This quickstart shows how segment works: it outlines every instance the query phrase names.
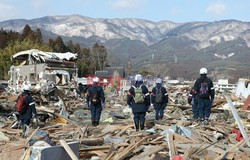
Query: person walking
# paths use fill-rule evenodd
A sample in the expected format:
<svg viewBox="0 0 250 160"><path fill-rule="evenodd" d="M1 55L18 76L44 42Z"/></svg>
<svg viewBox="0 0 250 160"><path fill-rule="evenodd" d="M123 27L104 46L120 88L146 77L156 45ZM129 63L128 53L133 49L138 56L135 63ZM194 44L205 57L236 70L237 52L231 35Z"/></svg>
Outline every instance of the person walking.
<svg viewBox="0 0 250 160"><path fill-rule="evenodd" d="M207 69L205 68L201 68L200 71L200 76L196 81L194 85L194 93L198 98L199 113L199 117L203 124L207 125L208 123L211 112L211 107L213 103L214 99L215 93L212 80L211 79L207 77Z"/></svg>
<svg viewBox="0 0 250 160"><path fill-rule="evenodd" d="M103 89L100 85L99 87L99 79L100 78L96 77L94 78L93 79L93 86L90 86L87 91L86 102L87 103L86 106L89 107L90 107L91 115L92 126L98 126L99 124L100 119L102 110L105 108L105 97ZM90 106L89 104L90 101Z"/></svg>
<svg viewBox="0 0 250 160"><path fill-rule="evenodd" d="M137 132L139 129L144 130L145 124L145 117L150 105L150 95L147 88L143 83L143 77L139 74L138 73L135 77L135 84L129 89L127 97L127 102L128 106L132 108L132 112L134 116L134 124Z"/></svg>
<svg viewBox="0 0 250 160"><path fill-rule="evenodd" d="M162 79L158 78L156 80L156 86L152 89L151 98L151 102L153 107L154 105L155 113L155 120L159 120L163 119L164 111L167 106L168 102L168 93L165 87L162 86Z"/></svg>

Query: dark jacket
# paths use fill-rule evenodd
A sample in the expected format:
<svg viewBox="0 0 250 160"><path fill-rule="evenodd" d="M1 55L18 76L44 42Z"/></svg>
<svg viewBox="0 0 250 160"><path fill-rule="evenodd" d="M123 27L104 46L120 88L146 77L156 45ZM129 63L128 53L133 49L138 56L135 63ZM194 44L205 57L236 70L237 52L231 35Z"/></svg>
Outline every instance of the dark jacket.
<svg viewBox="0 0 250 160"><path fill-rule="evenodd" d="M147 112L149 108L150 104L150 96L147 88L144 84L140 83L137 83L133 86L137 88L141 86L142 92L144 96L144 102L140 104L135 103L134 96L135 98L135 92L133 87L130 88L127 96L127 104L132 107L132 112L134 113L143 112Z"/></svg>
<svg viewBox="0 0 250 160"><path fill-rule="evenodd" d="M97 94L98 93L100 98L100 102L97 104L93 106L101 106L101 103L105 103L105 97L104 92L102 87L97 85L98 84L94 84L94 86L90 86L87 91L87 95L86 100L87 100L87 104L89 104L89 102L91 102L92 97L95 92L95 90L97 90ZM92 103L91 105L93 105Z"/></svg>
<svg viewBox="0 0 250 160"><path fill-rule="evenodd" d="M160 86L162 85L158 85L152 89L151 98L151 103L153 103L154 107L160 106L165 107L166 107L166 106L168 102L168 93L165 87ZM158 90L161 89L162 95L163 96L162 99L163 97L162 101L164 101L160 104L157 104L155 100L157 92L157 90Z"/></svg>
<svg viewBox="0 0 250 160"><path fill-rule="evenodd" d="M35 107L35 103L33 99L29 93L28 91L25 91L21 94L23 95L27 95L27 97L25 99L25 104L27 108L26 112L24 114L20 114L19 119L27 119L27 120L32 118L32 117L37 115L36 109Z"/></svg>
<svg viewBox="0 0 250 160"><path fill-rule="evenodd" d="M201 84L202 82L206 82L208 85L208 89L209 97L205 98L206 99L214 99L215 92L214 89L212 80L206 77L208 76L205 75L201 75L201 77L197 79L194 85L194 95L197 96L199 97L197 98L202 98L199 96ZM204 99L203 97L202 99Z"/></svg>

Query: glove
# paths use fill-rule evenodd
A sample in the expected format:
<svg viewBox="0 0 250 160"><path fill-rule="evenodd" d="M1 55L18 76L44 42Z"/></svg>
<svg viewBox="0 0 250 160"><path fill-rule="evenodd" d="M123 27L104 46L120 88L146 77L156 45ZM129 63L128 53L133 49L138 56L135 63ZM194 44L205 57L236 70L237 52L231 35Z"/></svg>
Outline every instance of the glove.
<svg viewBox="0 0 250 160"><path fill-rule="evenodd" d="M193 106L195 103L195 101L193 97L191 103Z"/></svg>
<svg viewBox="0 0 250 160"><path fill-rule="evenodd" d="M153 103L152 102L150 106L153 107Z"/></svg>
<svg viewBox="0 0 250 160"><path fill-rule="evenodd" d="M102 107L104 110L105 106L105 103L106 102L102 103Z"/></svg>

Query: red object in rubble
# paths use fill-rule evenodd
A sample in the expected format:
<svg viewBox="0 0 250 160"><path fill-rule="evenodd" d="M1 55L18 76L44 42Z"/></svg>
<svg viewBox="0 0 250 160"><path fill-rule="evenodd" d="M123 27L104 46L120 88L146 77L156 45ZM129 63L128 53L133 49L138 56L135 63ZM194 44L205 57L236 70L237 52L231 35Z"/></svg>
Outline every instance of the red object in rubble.
<svg viewBox="0 0 250 160"><path fill-rule="evenodd" d="M177 155L179 156L174 156L172 160L183 160L181 156Z"/></svg>
<svg viewBox="0 0 250 160"><path fill-rule="evenodd" d="M232 133L236 133L237 135L236 140L239 141L243 140L243 137L240 131L236 129L234 129L233 128Z"/></svg>

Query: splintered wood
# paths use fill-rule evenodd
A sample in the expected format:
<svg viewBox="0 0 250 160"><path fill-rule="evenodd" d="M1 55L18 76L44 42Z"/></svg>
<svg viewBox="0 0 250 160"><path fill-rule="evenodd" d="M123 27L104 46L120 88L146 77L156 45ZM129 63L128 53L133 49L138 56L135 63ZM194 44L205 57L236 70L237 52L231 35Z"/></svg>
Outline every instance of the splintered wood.
<svg viewBox="0 0 250 160"><path fill-rule="evenodd" d="M208 125L204 125L200 122L194 121L189 119L192 115L191 106L176 105L174 104L168 105L164 115L164 119L159 121L154 121L154 112L147 114L145 130L137 132L135 130L132 116L126 119L117 119L113 117L114 122L110 123L105 123L101 121L99 126L93 128L89 119L80 119L83 123L78 123L72 118L66 118L55 112L53 108L45 107L39 107L38 111L48 113L53 116L49 123L39 129L35 129L30 128L28 140L21 137L22 129L10 129L14 121L6 122L4 127L0 128L0 159L29 159L32 152L32 148L28 146L28 142L38 130L42 130L49 133L49 139L57 145L63 147L63 151L73 159L77 159L86 160L141 160L161 160L168 159L172 160L176 157L180 157L184 160L192 159L196 160L200 159L211 160L227 159L234 160L242 159L246 160L250 159L250 148L246 145L246 141L241 139L240 132L236 133L232 133L233 129L239 130L227 114L225 110L220 109L215 106L220 106L227 101L224 99L220 99L214 102L213 110L213 114ZM67 142L79 141L79 155L77 155L69 148ZM245 118L242 120L244 124L248 124L245 128L249 137L250 134L249 127L249 112L240 111ZM109 107L105 110L108 112L113 109L121 113L120 107ZM75 101L64 102L67 105L77 105ZM9 97L13 101L16 97ZM106 119L112 117L109 115ZM45 101L44 97L41 98Z"/></svg>

